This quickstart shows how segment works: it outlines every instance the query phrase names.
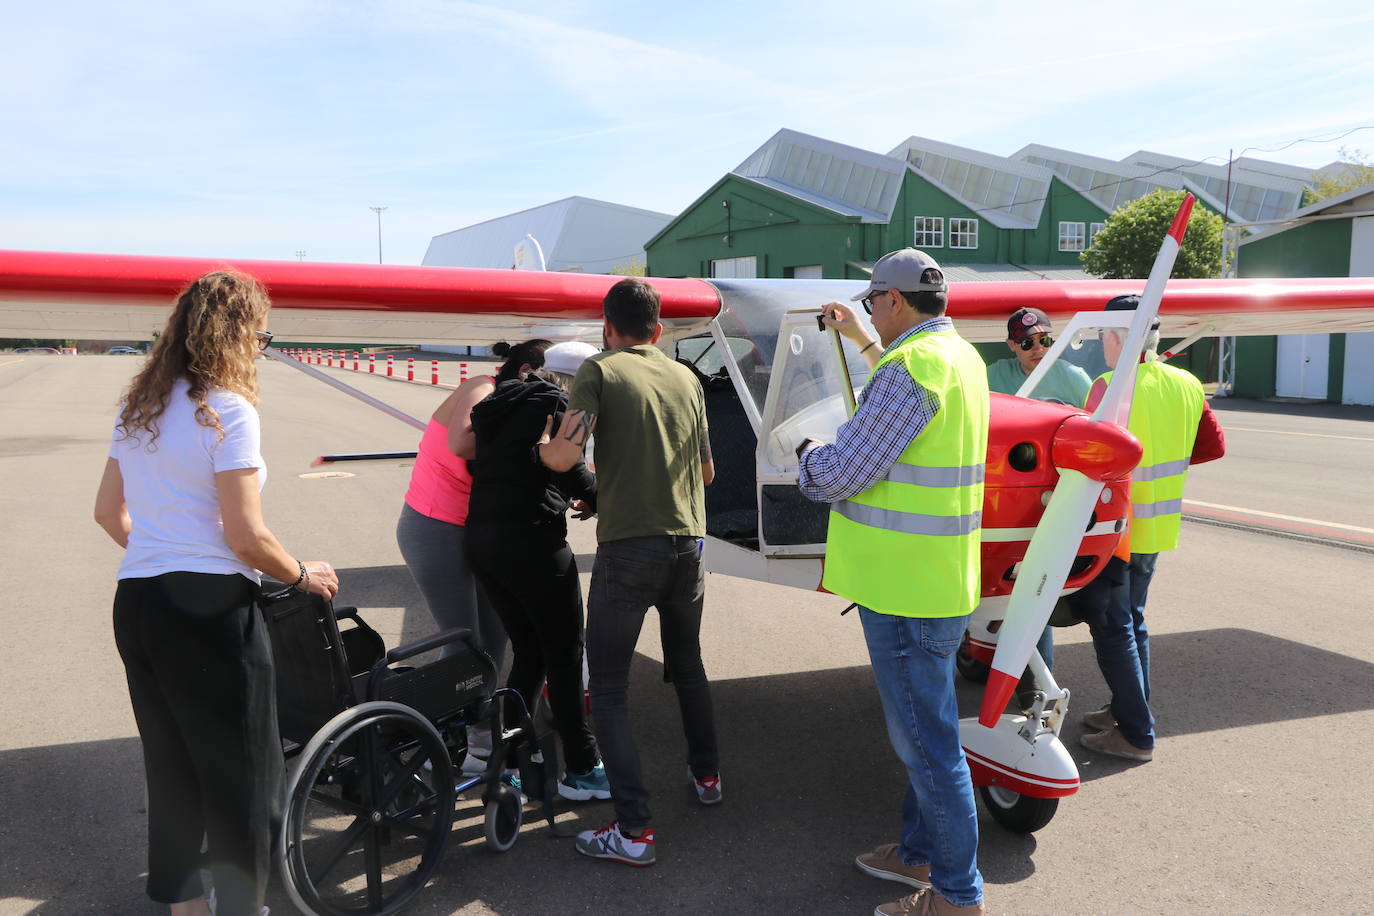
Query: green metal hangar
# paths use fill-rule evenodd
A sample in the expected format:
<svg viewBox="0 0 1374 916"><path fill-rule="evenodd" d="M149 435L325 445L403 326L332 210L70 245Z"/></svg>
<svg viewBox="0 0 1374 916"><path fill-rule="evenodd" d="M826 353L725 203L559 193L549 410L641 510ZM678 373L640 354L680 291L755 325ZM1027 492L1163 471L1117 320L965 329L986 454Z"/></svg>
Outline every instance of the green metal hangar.
<svg viewBox="0 0 1374 916"><path fill-rule="evenodd" d="M910 245L930 252L953 279L1084 279L1077 254L1087 246L1091 228L1105 221L1107 211L1044 167L914 136L885 155L783 129L645 243L649 275L671 277L867 278L873 262L885 252Z"/></svg>
<svg viewBox="0 0 1374 916"><path fill-rule="evenodd" d="M1261 230L1238 243L1237 275L1250 278L1374 276L1374 183L1294 211L1276 225L1252 228ZM1339 333L1238 338L1235 365L1234 393L1240 396L1313 398L1347 404L1374 405L1374 332L1350 334Z"/></svg>

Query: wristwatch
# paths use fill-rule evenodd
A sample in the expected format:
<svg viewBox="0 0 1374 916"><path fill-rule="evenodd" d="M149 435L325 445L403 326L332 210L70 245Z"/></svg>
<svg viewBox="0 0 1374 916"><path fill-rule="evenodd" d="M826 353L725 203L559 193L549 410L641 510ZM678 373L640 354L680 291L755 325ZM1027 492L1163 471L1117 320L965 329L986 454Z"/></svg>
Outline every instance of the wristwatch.
<svg viewBox="0 0 1374 916"><path fill-rule="evenodd" d="M813 445L819 445L824 444L808 436L802 440L795 449L795 452L799 460L800 460L806 449Z"/></svg>

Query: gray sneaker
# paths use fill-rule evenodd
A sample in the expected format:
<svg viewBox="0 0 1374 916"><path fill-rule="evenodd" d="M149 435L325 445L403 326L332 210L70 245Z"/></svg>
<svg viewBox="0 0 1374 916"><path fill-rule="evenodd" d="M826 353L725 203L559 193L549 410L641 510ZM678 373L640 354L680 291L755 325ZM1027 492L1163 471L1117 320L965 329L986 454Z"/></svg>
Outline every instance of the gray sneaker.
<svg viewBox="0 0 1374 916"><path fill-rule="evenodd" d="M878 878L899 882L918 889L930 888L929 875L929 865L912 866L904 863L898 854L898 844L890 843L879 846L872 851L858 855L854 861L859 870Z"/></svg>
<svg viewBox="0 0 1374 916"><path fill-rule="evenodd" d="M656 860L653 829L646 829L642 836L631 838L622 834L617 822L613 822L608 826L599 830L581 832L575 840L578 853L592 857L612 860L634 866L646 866L654 864Z"/></svg>
<svg viewBox="0 0 1374 916"><path fill-rule="evenodd" d="M693 775L693 782L698 799L701 804L709 806L720 803L723 799L720 774L697 779Z"/></svg>
<svg viewBox="0 0 1374 916"><path fill-rule="evenodd" d="M1088 727L1098 731L1105 731L1114 727L1117 723L1111 709L1111 704L1107 703L1098 709L1085 714L1082 721Z"/></svg>

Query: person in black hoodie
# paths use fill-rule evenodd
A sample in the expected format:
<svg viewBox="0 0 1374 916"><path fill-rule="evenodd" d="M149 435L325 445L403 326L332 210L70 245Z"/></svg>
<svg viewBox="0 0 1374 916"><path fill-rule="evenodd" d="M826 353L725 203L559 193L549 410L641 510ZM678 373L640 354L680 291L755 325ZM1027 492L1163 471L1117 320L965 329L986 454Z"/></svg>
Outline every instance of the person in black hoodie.
<svg viewBox="0 0 1374 916"><path fill-rule="evenodd" d="M566 513L571 498L584 501L595 510L596 478L582 461L567 472L552 472L540 462L536 447L560 423L568 402L564 389L538 376L571 380L583 358L597 350L586 343L568 342L548 348L542 372L503 382L471 411L476 456L468 463L473 482L468 518L467 552L475 574L503 622L511 640L513 662L506 685L517 691L532 711L542 683L547 676L551 712L562 743L566 769L557 787L561 796L573 800L609 799L609 786L585 712L582 687L584 614L578 571L568 543Z"/></svg>

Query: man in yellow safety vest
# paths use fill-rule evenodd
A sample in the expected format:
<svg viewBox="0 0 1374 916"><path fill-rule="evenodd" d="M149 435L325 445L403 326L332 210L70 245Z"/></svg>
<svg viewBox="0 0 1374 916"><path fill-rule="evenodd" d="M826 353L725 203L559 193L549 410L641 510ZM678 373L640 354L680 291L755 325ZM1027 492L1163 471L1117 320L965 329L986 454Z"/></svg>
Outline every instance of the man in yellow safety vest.
<svg viewBox="0 0 1374 916"><path fill-rule="evenodd" d="M857 603L892 746L908 771L901 840L856 857L856 865L867 874L917 887L918 893L878 908L880 914L983 913L983 882L976 863L978 833L972 786L960 742L953 673L956 649L980 594L980 529L990 401L984 362L946 318L947 287L938 264L924 252L909 248L885 255L873 266L871 286L858 295L880 337L881 349L844 304L828 303L825 321L855 341L873 370L855 415L839 427L833 445L806 439L798 448L801 490L808 498L831 503L823 587Z"/></svg>
<svg viewBox="0 0 1374 916"><path fill-rule="evenodd" d="M1207 403L1201 383L1189 372L1158 361L1158 318L1147 339L1134 390L1128 428L1144 446L1142 460L1132 475L1128 559L1114 559L1097 579L1077 595L1076 607L1089 625L1098 662L1111 694L1111 701L1083 718L1092 730L1081 737L1080 744L1094 751L1140 762L1152 761L1155 741L1154 719L1149 707L1150 685L1149 637L1143 611L1159 553L1177 548L1181 524L1182 497L1188 466L1221 457L1225 452L1224 436ZM1118 365L1125 331L1104 330L1101 334L1105 360L1113 370ZM1118 296L1107 303L1106 310L1134 310L1138 304L1137 296ZM1112 375L1111 370L1096 380L1088 401L1089 410L1099 401Z"/></svg>

